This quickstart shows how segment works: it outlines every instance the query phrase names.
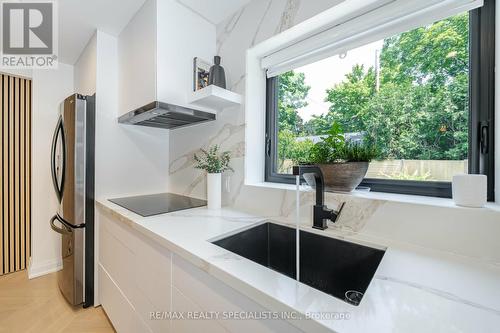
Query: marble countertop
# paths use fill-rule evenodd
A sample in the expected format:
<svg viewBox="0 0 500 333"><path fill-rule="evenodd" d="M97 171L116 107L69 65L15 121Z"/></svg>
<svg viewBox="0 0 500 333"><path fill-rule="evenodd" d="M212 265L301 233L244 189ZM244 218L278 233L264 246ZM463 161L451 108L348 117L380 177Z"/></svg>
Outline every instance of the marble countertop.
<svg viewBox="0 0 500 333"><path fill-rule="evenodd" d="M149 217L142 217L106 200L97 200L98 207L118 219L161 244L178 255L247 296L271 311L293 311L312 316L311 320L291 320L292 324L305 331L359 332L490 332L500 331L500 272L499 268L468 261L464 258L422 249L405 248L399 244L389 245L383 258L359 306L354 306L319 291L210 243L209 241L270 219L229 209L212 211L203 207ZM366 244L368 240L361 237L341 235L329 230L328 236L335 237ZM330 319L326 317L333 313L348 314L348 319ZM311 228L303 227L308 231L322 233ZM377 247L382 247L374 242L368 244Z"/></svg>

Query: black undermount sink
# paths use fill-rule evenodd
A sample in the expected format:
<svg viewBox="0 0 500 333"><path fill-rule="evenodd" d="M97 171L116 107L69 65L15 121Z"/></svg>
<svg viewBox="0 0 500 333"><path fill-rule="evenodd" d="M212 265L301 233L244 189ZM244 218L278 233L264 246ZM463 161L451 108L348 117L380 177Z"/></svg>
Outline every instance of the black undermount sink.
<svg viewBox="0 0 500 333"><path fill-rule="evenodd" d="M385 252L384 250L377 249L308 232L300 231L300 282L338 298L355 305L358 305L370 282ZM296 229L268 222L213 242L219 246L255 262L295 279L296 275Z"/></svg>

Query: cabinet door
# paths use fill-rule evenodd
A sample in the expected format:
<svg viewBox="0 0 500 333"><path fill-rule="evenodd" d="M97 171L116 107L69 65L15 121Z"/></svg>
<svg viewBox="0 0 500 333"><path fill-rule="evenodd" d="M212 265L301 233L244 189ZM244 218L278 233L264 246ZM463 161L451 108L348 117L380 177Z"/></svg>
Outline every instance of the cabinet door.
<svg viewBox="0 0 500 333"><path fill-rule="evenodd" d="M133 298L135 284L133 278L134 274L134 265L130 264L135 261L134 244L134 238L115 222L110 219L101 217L100 219L99 250L99 262L104 268L109 275L131 302Z"/></svg>
<svg viewBox="0 0 500 333"><path fill-rule="evenodd" d="M135 250L134 273L134 279L136 291L133 302L137 312L154 332L158 332L165 333L170 332L170 324L168 319L163 318L155 320L151 319L151 312L169 312L171 300L171 261L170 254L167 250L155 245L151 239L151 244L146 243L147 239L142 239L144 235L138 235L138 246Z"/></svg>
<svg viewBox="0 0 500 333"><path fill-rule="evenodd" d="M195 303L204 311L214 311L222 314L225 312L246 312L263 313L269 311L237 291L174 254L172 257L172 278L173 290L177 289L184 295L190 299ZM302 331L283 320L240 320L222 319L218 321L228 332L247 333L251 333L258 332L262 333L281 332L293 333ZM175 300L172 305L175 307Z"/></svg>
<svg viewBox="0 0 500 333"><path fill-rule="evenodd" d="M184 315L184 318L182 318L171 320L172 332L192 332L215 333L223 332L225 333L229 332L215 320L192 319L188 317L190 313L200 313L204 310L198 305L174 287L172 290L172 306L173 312Z"/></svg>
<svg viewBox="0 0 500 333"><path fill-rule="evenodd" d="M116 220L112 217L107 215L100 215L100 245L99 262L116 285L123 294L125 299L133 308L136 314L148 327L152 332L170 333L170 324L168 319L152 320L152 312L170 312L171 294L171 256L170 252L122 222Z"/></svg>
<svg viewBox="0 0 500 333"><path fill-rule="evenodd" d="M117 332L123 333L152 332L150 328L141 319L136 313L134 308L103 267L99 264L99 280L100 298L102 306Z"/></svg>

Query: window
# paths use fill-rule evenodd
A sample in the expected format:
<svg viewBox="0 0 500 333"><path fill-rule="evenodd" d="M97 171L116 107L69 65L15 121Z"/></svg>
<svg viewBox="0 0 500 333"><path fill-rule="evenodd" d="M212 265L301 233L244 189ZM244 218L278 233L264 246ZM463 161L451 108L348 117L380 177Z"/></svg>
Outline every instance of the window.
<svg viewBox="0 0 500 333"><path fill-rule="evenodd" d="M370 187L372 191L451 197L451 179L454 174L467 172L487 174L489 179L489 199L493 201L493 129L493 125L494 1L485 1L485 6L472 11L452 16L434 23L374 42L322 60L298 67L267 80L266 181L292 183L291 168L295 163L305 161L312 145L321 140L334 123L340 125L347 140L368 141L377 149L378 158L371 162L362 186Z"/></svg>

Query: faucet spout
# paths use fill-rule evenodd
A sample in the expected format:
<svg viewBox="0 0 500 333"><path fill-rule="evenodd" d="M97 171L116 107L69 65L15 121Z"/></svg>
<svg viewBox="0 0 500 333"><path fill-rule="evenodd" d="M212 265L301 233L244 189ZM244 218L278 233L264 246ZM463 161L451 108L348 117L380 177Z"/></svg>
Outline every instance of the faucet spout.
<svg viewBox="0 0 500 333"><path fill-rule="evenodd" d="M313 228L322 230L327 229L327 221L329 220L335 222L340 214L341 211L344 206L343 202L338 210L333 210L328 208L324 203L324 182L323 175L321 170L318 166L310 165L301 165L299 166L293 166L293 174L297 176L302 176L312 174L314 178L316 191L316 203L313 208Z"/></svg>
<svg viewBox="0 0 500 333"><path fill-rule="evenodd" d="M293 175L303 176L309 174L313 175L315 181L316 193L316 206L324 206L324 182L323 175L320 168L314 165L302 165L300 166L293 166Z"/></svg>

